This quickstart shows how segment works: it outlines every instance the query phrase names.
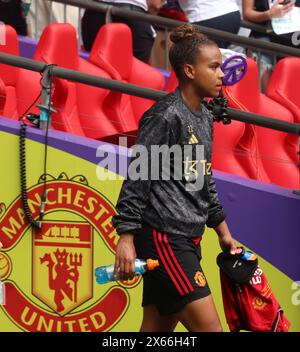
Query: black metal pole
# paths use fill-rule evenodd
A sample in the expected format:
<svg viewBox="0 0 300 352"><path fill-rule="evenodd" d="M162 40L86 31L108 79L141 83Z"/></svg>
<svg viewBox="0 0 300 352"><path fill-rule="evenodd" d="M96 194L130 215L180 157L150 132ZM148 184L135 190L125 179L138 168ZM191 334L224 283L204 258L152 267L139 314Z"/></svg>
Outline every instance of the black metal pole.
<svg viewBox="0 0 300 352"><path fill-rule="evenodd" d="M118 91L123 93L140 97L153 100L156 100L164 96L166 93L162 91L143 87L136 85L122 82L115 80L92 75L72 70L59 67L55 67L53 70L53 75L56 77L97 87Z"/></svg>
<svg viewBox="0 0 300 352"><path fill-rule="evenodd" d="M243 122L251 122L253 124L263 127L270 128L272 125L272 129L288 133L296 134L300 136L300 123L292 123L273 118L267 117L263 115L246 112L237 109L227 108L227 110L229 117L235 120Z"/></svg>
<svg viewBox="0 0 300 352"><path fill-rule="evenodd" d="M43 72L43 70L47 67L47 63L22 57L4 53L0 52L0 63L25 69L37 72Z"/></svg>

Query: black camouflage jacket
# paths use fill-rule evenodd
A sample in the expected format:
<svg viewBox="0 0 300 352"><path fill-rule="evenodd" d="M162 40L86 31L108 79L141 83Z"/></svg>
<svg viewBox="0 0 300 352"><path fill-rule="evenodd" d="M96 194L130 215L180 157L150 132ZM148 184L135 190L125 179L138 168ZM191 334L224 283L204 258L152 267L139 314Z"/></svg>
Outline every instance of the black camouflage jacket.
<svg viewBox="0 0 300 352"><path fill-rule="evenodd" d="M117 210L119 214L113 217L113 224L119 234L128 233L136 233L145 224L170 234L180 234L190 237L203 235L205 224L209 227L215 227L225 219L225 214L219 201L214 180L211 175L211 170L213 119L211 114L202 103L198 113L193 112L185 103L181 97L179 89L174 92L166 95L150 108L143 116L140 122L136 145L141 145L147 148L149 158L148 165L153 172L153 162L150 151L152 145L169 146L179 145L182 150L192 148L192 153L183 154L182 163L177 171L183 170L181 179L175 176L174 167L178 166L178 160L171 155L166 163L163 157L160 166L160 179L143 179L133 180L128 177L123 184L117 205ZM162 179L162 165L171 165L170 181ZM200 160L195 159L196 153L194 149L204 145L204 159ZM201 189L193 187L200 176L203 180ZM130 168L137 159L137 154L131 161L128 172L130 177Z"/></svg>

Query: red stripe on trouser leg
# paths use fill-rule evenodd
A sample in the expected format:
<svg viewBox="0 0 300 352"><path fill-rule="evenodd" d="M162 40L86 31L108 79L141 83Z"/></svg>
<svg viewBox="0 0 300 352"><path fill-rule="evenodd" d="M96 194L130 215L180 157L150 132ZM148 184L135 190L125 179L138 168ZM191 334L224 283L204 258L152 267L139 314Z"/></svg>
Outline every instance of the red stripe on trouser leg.
<svg viewBox="0 0 300 352"><path fill-rule="evenodd" d="M161 234L159 231L158 236L158 241L161 245L163 252L168 263L169 268L172 272L175 277L176 275L177 282L178 280L181 285L181 286L184 290L185 294L188 294L189 292L187 285L184 282L178 272L174 266L166 248L163 242L163 239Z"/></svg>
<svg viewBox="0 0 300 352"><path fill-rule="evenodd" d="M180 294L181 295L182 295L183 297L184 293L176 280L173 275L167 264L165 259L160 248L159 247L158 243L157 234L156 230L153 230L153 236L155 245L159 256L166 270L175 286Z"/></svg>
<svg viewBox="0 0 300 352"><path fill-rule="evenodd" d="M169 254L170 254L179 273L180 276L180 273L182 277L185 282L190 290L193 291L194 291L194 289L185 273L184 272L176 258L172 249L168 241L166 234L164 234L163 238L164 244L165 242L167 249L168 247ZM174 270L176 270L175 267Z"/></svg>
<svg viewBox="0 0 300 352"><path fill-rule="evenodd" d="M198 236L200 237L193 237L192 240L196 247L197 246L198 246L202 238L202 236Z"/></svg>

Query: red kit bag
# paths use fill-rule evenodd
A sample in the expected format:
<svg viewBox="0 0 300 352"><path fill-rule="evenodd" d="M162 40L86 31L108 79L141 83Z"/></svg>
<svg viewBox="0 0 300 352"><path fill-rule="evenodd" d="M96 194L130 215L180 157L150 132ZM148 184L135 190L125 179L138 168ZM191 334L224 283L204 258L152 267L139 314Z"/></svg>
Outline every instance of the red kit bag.
<svg viewBox="0 0 300 352"><path fill-rule="evenodd" d="M220 253L217 258L217 262L220 269L220 273L223 304L226 318L230 331L235 332L242 330L266 332L287 332L291 325L285 316L271 288L263 271L258 265L257 256L249 251L253 255L251 260L243 260L241 255L232 255L225 253Z"/></svg>

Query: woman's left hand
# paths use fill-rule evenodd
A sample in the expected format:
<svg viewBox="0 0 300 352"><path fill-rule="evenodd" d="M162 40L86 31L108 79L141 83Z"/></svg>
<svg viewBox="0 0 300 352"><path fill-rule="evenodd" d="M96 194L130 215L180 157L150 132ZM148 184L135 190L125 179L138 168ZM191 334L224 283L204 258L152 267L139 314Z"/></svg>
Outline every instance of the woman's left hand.
<svg viewBox="0 0 300 352"><path fill-rule="evenodd" d="M219 237L219 242L221 249L225 252L230 252L230 254L235 255L233 254L238 254L242 252L242 248L238 247L237 246L236 242L231 235L224 235L226 236Z"/></svg>
<svg viewBox="0 0 300 352"><path fill-rule="evenodd" d="M223 251L232 254L232 255L241 253L242 252L242 248L241 247L237 247L236 242L231 235L230 230L229 230L225 220L220 223L214 228L218 235L219 241L220 246Z"/></svg>

